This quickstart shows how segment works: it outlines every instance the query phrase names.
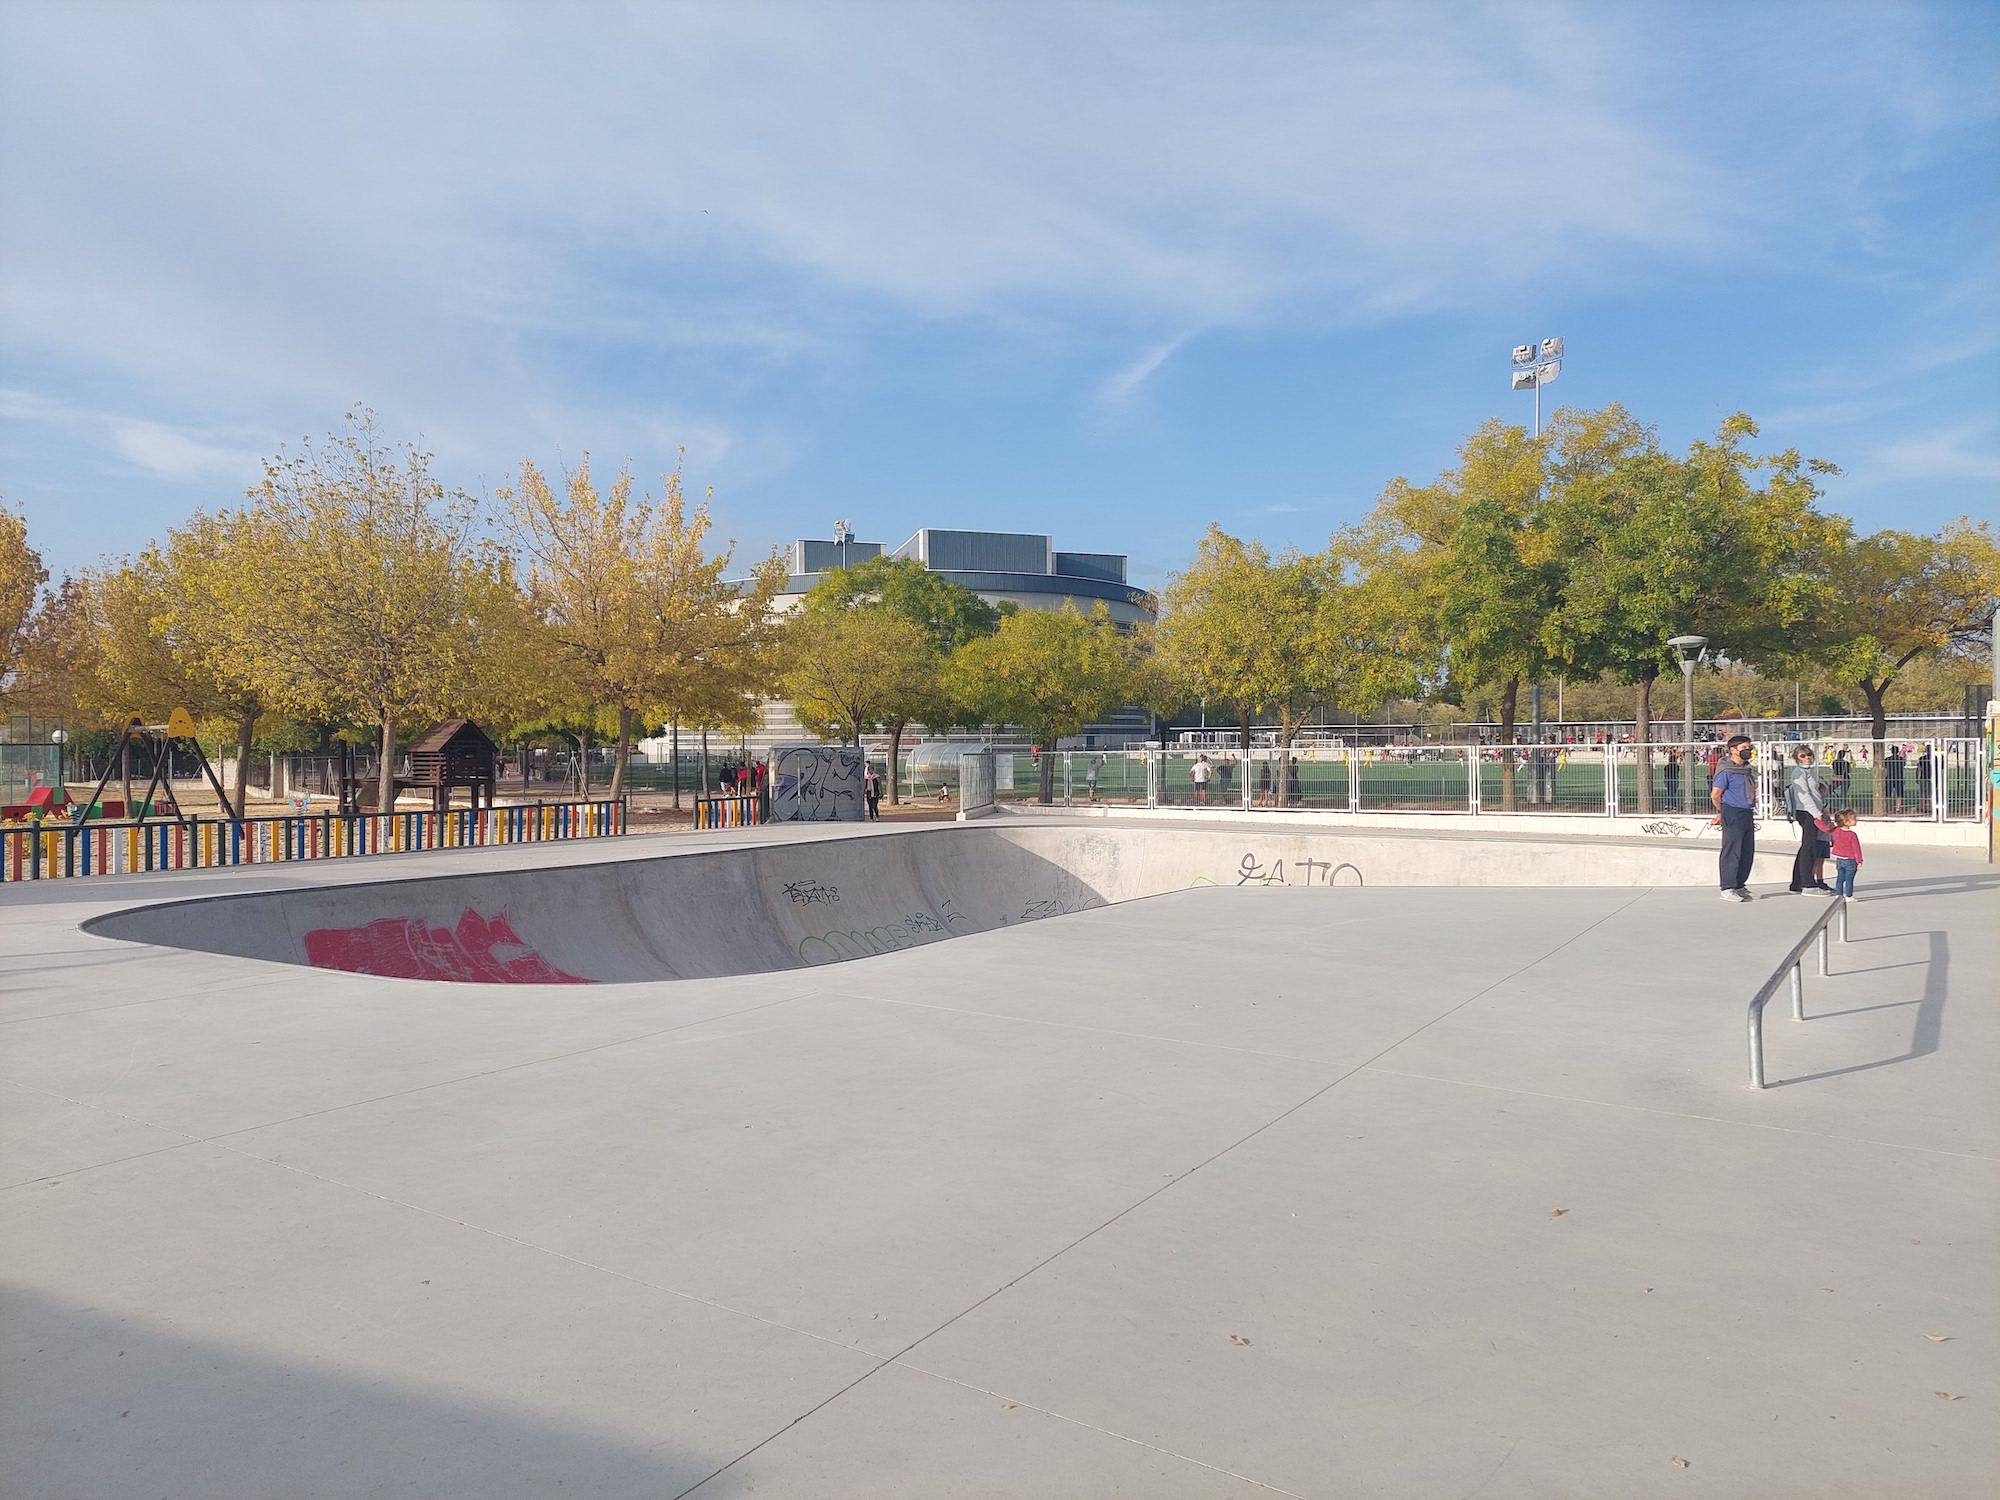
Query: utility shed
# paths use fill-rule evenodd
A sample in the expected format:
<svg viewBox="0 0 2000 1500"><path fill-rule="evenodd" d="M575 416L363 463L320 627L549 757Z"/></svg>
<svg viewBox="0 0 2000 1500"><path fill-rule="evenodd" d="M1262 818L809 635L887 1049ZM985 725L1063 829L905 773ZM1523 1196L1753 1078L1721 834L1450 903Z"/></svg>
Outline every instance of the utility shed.
<svg viewBox="0 0 2000 1500"><path fill-rule="evenodd" d="M446 810L453 787L468 787L474 809L480 807L480 789L484 787L486 806L494 805L497 748L479 727L468 719L451 718L434 725L413 743L410 749L411 786L431 788L435 809Z"/></svg>

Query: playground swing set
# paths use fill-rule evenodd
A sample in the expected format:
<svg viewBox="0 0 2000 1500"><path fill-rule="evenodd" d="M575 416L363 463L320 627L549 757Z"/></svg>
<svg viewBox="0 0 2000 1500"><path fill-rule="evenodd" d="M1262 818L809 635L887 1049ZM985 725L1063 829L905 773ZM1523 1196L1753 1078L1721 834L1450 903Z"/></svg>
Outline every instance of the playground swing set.
<svg viewBox="0 0 2000 1500"><path fill-rule="evenodd" d="M127 719L108 759L105 772L89 798L72 817L75 822L87 821L93 812L103 819L103 794L130 746L137 745L150 756L151 768L145 798L122 810L127 818L138 822L154 816L181 817L171 791L171 756L182 744L192 751L217 798L224 817L234 823L240 817L199 742L191 716L185 708L175 708L164 725L145 725L137 715Z"/></svg>

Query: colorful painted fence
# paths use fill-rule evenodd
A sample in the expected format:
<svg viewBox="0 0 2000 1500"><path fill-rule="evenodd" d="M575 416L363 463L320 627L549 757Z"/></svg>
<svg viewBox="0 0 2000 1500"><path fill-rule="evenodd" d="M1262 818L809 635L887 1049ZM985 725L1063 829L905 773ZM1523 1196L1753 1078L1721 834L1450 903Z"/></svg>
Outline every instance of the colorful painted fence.
<svg viewBox="0 0 2000 1500"><path fill-rule="evenodd" d="M628 804L607 800L379 814L298 813L238 820L190 819L142 822L59 822L0 830L0 882L233 866L620 835L628 830Z"/></svg>
<svg viewBox="0 0 2000 1500"><path fill-rule="evenodd" d="M754 826L765 821L760 797L754 794L696 797L693 804L693 827L697 829Z"/></svg>

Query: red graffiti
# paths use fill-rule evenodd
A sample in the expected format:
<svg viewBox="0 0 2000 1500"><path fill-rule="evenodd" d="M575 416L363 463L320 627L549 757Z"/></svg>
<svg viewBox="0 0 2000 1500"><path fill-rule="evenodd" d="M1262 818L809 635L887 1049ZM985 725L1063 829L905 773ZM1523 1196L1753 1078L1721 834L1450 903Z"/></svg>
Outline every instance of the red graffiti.
<svg viewBox="0 0 2000 1500"><path fill-rule="evenodd" d="M518 937L504 913L489 919L467 908L453 929L430 926L421 918L385 918L358 927L317 929L306 934L304 941L308 961L312 966L378 976L456 982L546 984L576 984L593 982L556 969Z"/></svg>

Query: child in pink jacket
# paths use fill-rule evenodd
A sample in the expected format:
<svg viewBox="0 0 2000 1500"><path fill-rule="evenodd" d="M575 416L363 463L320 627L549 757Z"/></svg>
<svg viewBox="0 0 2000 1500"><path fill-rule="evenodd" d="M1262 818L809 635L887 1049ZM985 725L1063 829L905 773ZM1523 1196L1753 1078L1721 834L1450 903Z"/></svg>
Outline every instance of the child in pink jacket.
<svg viewBox="0 0 2000 1500"><path fill-rule="evenodd" d="M1856 829L1858 815L1851 809L1843 809L1833 814L1831 823L1824 815L1815 820L1819 828L1831 835L1832 852L1836 865L1835 892L1837 896L1853 898L1856 874L1864 857Z"/></svg>

